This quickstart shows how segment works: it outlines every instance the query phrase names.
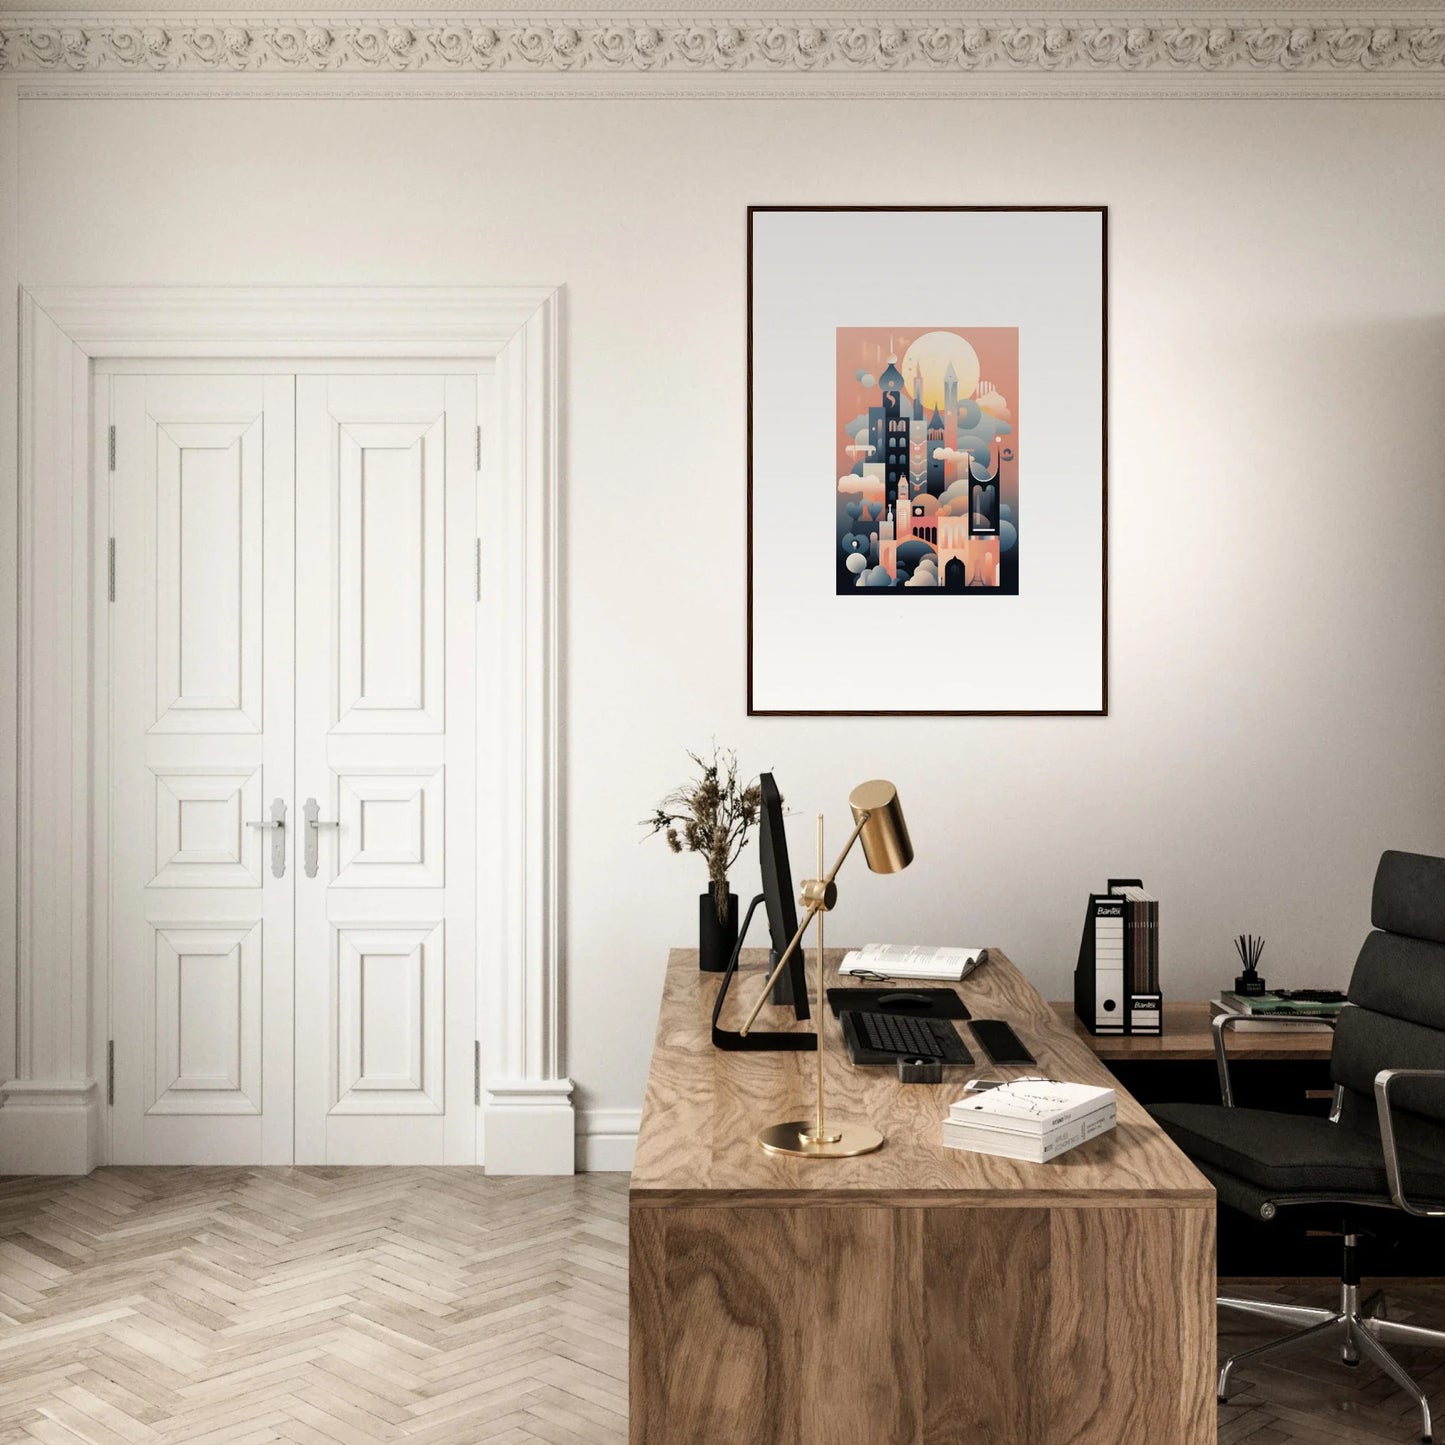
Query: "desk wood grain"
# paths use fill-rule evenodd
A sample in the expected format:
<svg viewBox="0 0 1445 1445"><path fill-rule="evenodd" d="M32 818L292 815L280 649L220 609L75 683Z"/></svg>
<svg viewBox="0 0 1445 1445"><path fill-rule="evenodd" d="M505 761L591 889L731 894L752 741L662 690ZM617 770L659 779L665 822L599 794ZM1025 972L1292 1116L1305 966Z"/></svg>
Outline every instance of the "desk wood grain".
<svg viewBox="0 0 1445 1445"><path fill-rule="evenodd" d="M973 1017L1007 1019L1038 1060L1038 1068L1002 1069L989 1065L965 1027L965 1038L980 1064L970 1070L952 1070L944 1086L905 1085L883 1069L854 1067L830 1009L826 1014L824 1058L827 1106L835 1116L873 1124L886 1138L882 1151L856 1159L824 1162L765 1154L753 1140L765 1124L810 1115L814 1090L813 1053L729 1053L712 1047L709 1019L720 976L698 973L694 951L676 950L670 955L632 1178L631 1198L640 1207L704 1194L711 1202L767 1202L785 1195L789 1202L967 1203L984 1208L1059 1203L1082 1207L1129 1203L1213 1203L1213 1189L1135 1100L1119 1091L1117 1130L1043 1166L941 1147L940 1124L970 1076L1013 1077L1034 1072L1075 1082L1119 1087L1104 1065L1005 956L993 949L989 962L958 988ZM743 968L729 993L726 1023L738 1027L763 982L766 953L746 949ZM830 950L827 987L856 985L835 975L843 952ZM758 1026L777 1029L779 1010L769 1008ZM782 1027L811 1032L812 1024L797 1024L789 1013Z"/></svg>
<svg viewBox="0 0 1445 1445"><path fill-rule="evenodd" d="M1196 1445L1214 1441L1214 1191L1130 1097L1119 1089L1119 1129L1045 1166L943 1149L939 1123L968 1073L946 1086L904 1086L883 1069L853 1069L829 1010L823 1051L830 1109L875 1123L888 1141L880 1152L850 1161L797 1160L765 1154L753 1141L758 1127L808 1113L814 1055L714 1051L708 1025L718 977L698 974L695 953L677 950L670 957L631 1190L631 1445ZM1114 1085L1111 1075L1005 957L997 956L961 989L974 1017L1007 1017L1051 1076ZM735 1027L761 984L764 955L754 952L737 987Z"/></svg>

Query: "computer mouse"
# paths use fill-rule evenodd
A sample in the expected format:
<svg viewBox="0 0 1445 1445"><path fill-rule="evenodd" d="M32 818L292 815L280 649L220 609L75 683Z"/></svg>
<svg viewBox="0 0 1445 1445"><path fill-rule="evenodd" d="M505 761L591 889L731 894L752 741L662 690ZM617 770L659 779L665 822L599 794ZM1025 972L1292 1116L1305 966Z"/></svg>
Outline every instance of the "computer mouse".
<svg viewBox="0 0 1445 1445"><path fill-rule="evenodd" d="M918 1006L931 1007L931 1001L926 994L905 991L878 994L875 1000L876 1006L882 1009L903 1009Z"/></svg>

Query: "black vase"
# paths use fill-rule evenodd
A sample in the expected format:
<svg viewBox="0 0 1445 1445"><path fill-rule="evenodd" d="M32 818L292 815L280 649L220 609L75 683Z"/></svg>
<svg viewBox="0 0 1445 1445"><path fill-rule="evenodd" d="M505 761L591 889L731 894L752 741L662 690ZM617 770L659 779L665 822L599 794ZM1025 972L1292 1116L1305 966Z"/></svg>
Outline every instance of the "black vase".
<svg viewBox="0 0 1445 1445"><path fill-rule="evenodd" d="M699 898L699 966L701 971L724 972L738 939L739 921L739 901L737 895L728 890L725 922L719 919L713 890L709 888Z"/></svg>

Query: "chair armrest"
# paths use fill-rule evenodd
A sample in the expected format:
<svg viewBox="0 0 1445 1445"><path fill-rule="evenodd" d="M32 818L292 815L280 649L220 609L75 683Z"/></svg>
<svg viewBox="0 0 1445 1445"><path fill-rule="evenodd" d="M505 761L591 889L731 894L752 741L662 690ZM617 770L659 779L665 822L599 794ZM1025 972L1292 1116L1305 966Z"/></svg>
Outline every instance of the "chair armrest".
<svg viewBox="0 0 1445 1445"><path fill-rule="evenodd" d="M1229 1029L1247 1020L1249 1016L1237 1014L1221 1014L1214 1017L1211 1023L1222 1102L1225 1107L1234 1107L1234 1102L1225 1035ZM1268 1016L1272 1025L1278 1023L1293 1025L1326 1023L1332 1031L1337 1019L1297 1015L1272 1015Z"/></svg>
<svg viewBox="0 0 1445 1445"><path fill-rule="evenodd" d="M1394 1204L1407 1213L1418 1216L1445 1216L1445 1208L1428 1208L1413 1204L1406 1198L1401 1178L1389 1094L1391 1084L1397 1079L1426 1078L1445 1081L1445 1069L1384 1069L1376 1075L1374 1086L1382 1147L1389 1189Z"/></svg>

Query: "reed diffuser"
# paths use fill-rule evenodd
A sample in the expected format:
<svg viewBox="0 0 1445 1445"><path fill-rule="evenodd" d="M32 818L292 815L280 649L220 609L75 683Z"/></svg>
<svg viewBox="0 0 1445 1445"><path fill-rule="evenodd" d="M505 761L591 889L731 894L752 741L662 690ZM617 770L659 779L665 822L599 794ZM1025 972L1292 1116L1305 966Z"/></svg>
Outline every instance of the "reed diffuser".
<svg viewBox="0 0 1445 1445"><path fill-rule="evenodd" d="M1265 980L1258 975L1258 965L1264 944L1263 938L1252 935L1240 935L1235 940L1235 947L1243 966L1243 972L1237 976L1235 983L1235 994L1255 998L1267 992Z"/></svg>

